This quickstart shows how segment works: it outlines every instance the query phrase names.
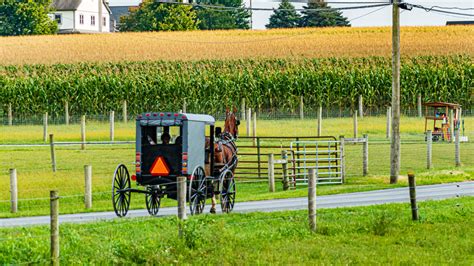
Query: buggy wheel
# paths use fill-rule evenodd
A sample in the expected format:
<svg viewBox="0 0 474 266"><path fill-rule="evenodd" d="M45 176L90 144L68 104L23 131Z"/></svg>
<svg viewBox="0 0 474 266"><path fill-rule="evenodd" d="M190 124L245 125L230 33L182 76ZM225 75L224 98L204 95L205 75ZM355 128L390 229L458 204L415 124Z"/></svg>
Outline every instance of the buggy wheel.
<svg viewBox="0 0 474 266"><path fill-rule="evenodd" d="M222 173L220 177L220 183L219 188L220 196L220 200L222 212L227 213L231 212L232 211L234 206L236 193L236 189L234 175L231 170L227 170Z"/></svg>
<svg viewBox="0 0 474 266"><path fill-rule="evenodd" d="M159 188L155 187L148 187L148 191L145 195L146 206L149 214L153 216L155 216L158 214L161 202L160 192Z"/></svg>
<svg viewBox="0 0 474 266"><path fill-rule="evenodd" d="M113 179L112 184L112 201L115 213L118 217L122 217L126 215L129 209L130 203L131 192L130 191L130 176L128 171L125 165L121 164L115 170Z"/></svg>
<svg viewBox="0 0 474 266"><path fill-rule="evenodd" d="M189 182L189 195L190 211L191 215L199 214L202 213L205 207L207 193L207 189L205 173L204 169L200 165L194 169Z"/></svg>

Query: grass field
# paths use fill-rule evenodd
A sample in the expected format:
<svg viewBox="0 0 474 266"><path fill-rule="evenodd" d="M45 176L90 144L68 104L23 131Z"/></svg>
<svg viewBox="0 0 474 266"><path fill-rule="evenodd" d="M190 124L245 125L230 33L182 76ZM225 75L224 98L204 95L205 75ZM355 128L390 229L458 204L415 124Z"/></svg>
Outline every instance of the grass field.
<svg viewBox="0 0 474 266"><path fill-rule="evenodd" d="M162 218L119 219L113 221L82 224L62 224L60 228L61 264L150 264L263 265L368 264L441 265L473 265L474 233L474 197L464 197L448 200L423 202L419 203L420 222L411 221L409 204L393 204L377 206L318 210L317 233L309 232L306 211L292 211L272 213L235 214L214 216L208 215L190 217L184 224L184 238L179 238L176 217ZM30 227L24 228L0 229L0 264L47 264L49 256L49 227Z"/></svg>
<svg viewBox="0 0 474 266"><path fill-rule="evenodd" d="M111 180L114 169L120 163L124 163L133 170L134 146L130 145L89 145L85 151L80 150L79 145L67 146L56 146L57 154L58 172L52 174L49 147L0 147L0 190L9 192L9 183L8 168L16 168L18 172L19 202L19 214L9 214L9 193L0 193L0 217L5 217L48 214L49 210L48 192L52 189L58 189L63 197L61 201L63 213L112 210L110 196ZM473 144L474 132L469 126L474 123L474 118L466 117L467 133L472 142L461 144L462 167L454 168L454 145L447 143L436 143L433 147L433 170L426 170L426 146L423 141L423 119L403 117L402 122L402 149L401 175L406 175L407 171L414 170L417 174L417 184L428 184L472 180L474 173L474 148ZM346 166L348 177L345 185L320 186L319 195L388 188L396 186L389 184L389 144L385 140L385 119L381 117L367 117L359 121L359 134L368 133L370 142L369 149L369 177L362 177L361 145L346 145ZM285 135L289 136L304 135L315 135L316 124L313 119L304 120L258 121L258 132L260 136ZM256 200L305 196L306 191L304 187L290 191L283 191L280 183L276 184L278 192L269 194L266 181L256 183L238 183L238 201ZM42 143L42 126L1 126L0 133L3 137L1 143ZM324 135L352 135L352 120L347 118L323 120L323 131ZM93 209L85 210L82 201L84 188L83 167L86 163L93 166ZM78 141L80 137L78 124L68 126L60 125L50 126L50 132L55 134L56 141ZM108 124L93 122L88 125L88 140L108 140ZM117 123L116 140L134 140L134 123ZM144 197L140 195L133 195L131 208L144 208ZM163 206L176 205L175 201L164 199ZM398 186L406 186L406 178L402 176ZM246 130L244 126L239 129L243 135Z"/></svg>
<svg viewBox="0 0 474 266"><path fill-rule="evenodd" d="M263 58L303 58L326 57L356 57L379 56L389 57L391 53L391 27L372 27L370 28L330 28L284 29L261 31L201 31L179 32L129 33L40 36L2 37L0 44L0 65L21 64L41 64L64 63L136 61L149 60L181 60ZM427 55L474 54L474 30L469 26L401 27L401 50L404 57Z"/></svg>

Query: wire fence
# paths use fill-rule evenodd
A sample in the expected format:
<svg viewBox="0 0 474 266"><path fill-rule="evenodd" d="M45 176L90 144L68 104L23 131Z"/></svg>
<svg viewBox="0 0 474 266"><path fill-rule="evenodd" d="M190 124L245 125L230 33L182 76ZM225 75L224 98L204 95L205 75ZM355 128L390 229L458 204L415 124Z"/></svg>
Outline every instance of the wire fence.
<svg viewBox="0 0 474 266"><path fill-rule="evenodd" d="M285 110L252 108L256 113L257 119L262 120L280 120L301 119L301 114L300 110L291 111ZM12 125L42 125L44 120L44 114L34 114L26 116L22 115L18 116L14 114L12 116ZM352 117L354 112L358 108L350 108L342 107L337 109L329 108L323 108L321 116L324 118L343 118ZM387 109L383 108L369 108L364 110L364 116L375 117L387 115ZM92 122L108 122L110 119L110 114L86 114L87 121ZM314 106L305 106L303 110L303 117L309 119L315 119L318 115L318 107ZM48 124L55 125L62 125L66 124L66 115L48 115ZM408 117L419 117L418 109L414 108L412 109L405 109L401 110L401 115ZM82 114L68 114L68 124L80 124ZM219 121L224 121L226 116L224 110L216 113L209 113ZM10 121L8 114L4 113L0 115L0 125L9 125ZM115 121L124 121L123 113L119 110L116 110L114 116ZM467 116L469 117L474 115L474 109L462 109L462 116ZM134 121L138 115L127 114L127 121ZM241 111L237 116L239 119L243 119ZM187 109L188 114L194 111ZM168 110L178 112L183 110Z"/></svg>

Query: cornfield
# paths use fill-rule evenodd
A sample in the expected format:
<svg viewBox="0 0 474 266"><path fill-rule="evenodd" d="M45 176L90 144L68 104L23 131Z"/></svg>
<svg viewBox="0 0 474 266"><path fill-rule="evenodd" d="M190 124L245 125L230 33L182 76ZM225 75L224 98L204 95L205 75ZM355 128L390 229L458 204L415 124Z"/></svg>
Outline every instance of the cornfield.
<svg viewBox="0 0 474 266"><path fill-rule="evenodd" d="M355 107L359 95L363 95L365 105L369 108L384 108L390 103L391 93L391 59L384 57L366 57L364 58L327 58L298 60L282 59L236 60L168 61L108 63L97 63L9 66L0 66L0 104L5 114L10 103L16 116L36 115L46 112L53 115L61 115L64 111L64 102L68 100L71 113L79 114L104 114L111 110L119 111L123 100L127 100L130 113L137 113L152 110L179 110L184 100L192 112L219 112L226 106L235 105L240 106L241 99L245 98L249 106L259 109L284 110L296 110L299 104L300 96L304 96L307 109L321 105L330 109ZM422 95L423 101L441 101L458 102L466 108L471 108L473 101L471 94L474 87L474 69L471 56L460 56L430 56L407 58L403 59L401 74L401 103L404 108L415 108L418 93Z"/></svg>
<svg viewBox="0 0 474 266"><path fill-rule="evenodd" d="M71 35L41 36L3 37L0 42L0 65L41 64L99 62L178 60L257 59L291 58L352 57L383 56L388 58L391 54L391 27L353 28L334 28L279 29L264 31L243 31L239 30L225 31L158 32ZM441 27L402 27L401 32L401 52L403 57L431 56L461 54L474 55L474 31L472 26Z"/></svg>

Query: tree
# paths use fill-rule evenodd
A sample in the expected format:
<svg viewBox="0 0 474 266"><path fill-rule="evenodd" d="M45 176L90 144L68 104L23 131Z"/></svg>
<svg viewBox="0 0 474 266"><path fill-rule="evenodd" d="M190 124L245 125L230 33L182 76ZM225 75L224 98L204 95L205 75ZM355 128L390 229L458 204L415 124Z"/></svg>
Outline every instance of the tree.
<svg viewBox="0 0 474 266"><path fill-rule="evenodd" d="M52 12L51 5L51 0L0 0L0 36L19 35L48 34L52 34L56 33L58 29L57 22L51 19L48 15L48 13Z"/></svg>
<svg viewBox="0 0 474 266"><path fill-rule="evenodd" d="M243 9L244 3L240 0L205 0L198 2L198 4L207 5L219 6L226 7L232 7L229 9L223 9L204 7L206 6L201 7L199 6L195 8L199 22L200 20L199 28L204 30L225 29L249 29L250 27L249 21L250 17L250 11Z"/></svg>
<svg viewBox="0 0 474 266"><path fill-rule="evenodd" d="M291 28L298 27L301 21L301 17L296 11L294 6L287 0L283 0L279 6L278 9L274 11L269 20L269 24L266 25L267 28Z"/></svg>
<svg viewBox="0 0 474 266"><path fill-rule="evenodd" d="M302 11L303 15L301 22L301 26L306 27L320 27L343 26L350 26L349 20L343 16L341 12L330 7L322 0L314 0L308 3L308 5L303 8L307 10ZM322 10L310 10L312 9L324 9Z"/></svg>
<svg viewBox="0 0 474 266"><path fill-rule="evenodd" d="M140 4L139 8L131 11L130 15L121 18L121 24L119 28L122 31L175 31L192 30L197 29L199 22L196 17L196 13L191 6L179 5L180 4L161 3L150 0L145 0Z"/></svg>

